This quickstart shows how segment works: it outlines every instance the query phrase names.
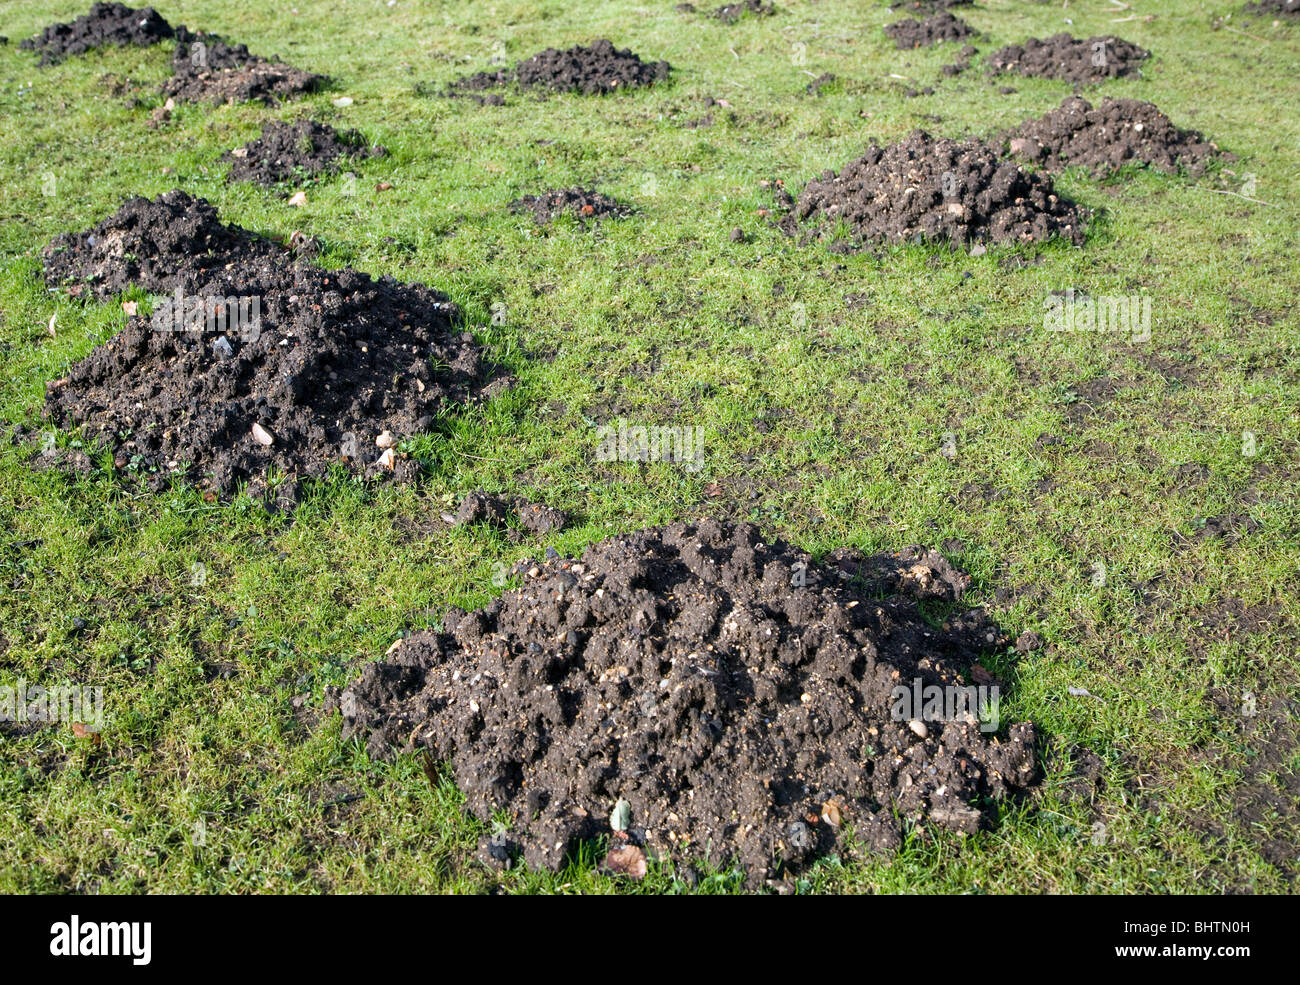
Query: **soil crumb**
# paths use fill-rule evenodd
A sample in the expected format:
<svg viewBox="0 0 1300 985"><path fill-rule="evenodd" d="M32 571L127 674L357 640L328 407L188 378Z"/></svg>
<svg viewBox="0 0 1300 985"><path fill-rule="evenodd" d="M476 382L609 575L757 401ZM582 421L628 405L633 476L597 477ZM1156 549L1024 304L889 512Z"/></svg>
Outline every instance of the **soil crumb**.
<svg viewBox="0 0 1300 985"><path fill-rule="evenodd" d="M1031 38L1021 45L1009 45L990 54L987 65L993 73L1015 73L1022 76L1058 79L1081 84L1086 84L1140 73L1141 64L1151 53L1136 45L1112 35L1077 39L1064 32L1045 39Z"/></svg>
<svg viewBox="0 0 1300 985"><path fill-rule="evenodd" d="M264 126L261 136L242 147L224 154L221 160L231 163L228 181L248 181L268 186L298 181L304 177L337 171L343 161L349 158L383 157L387 154L386 149L379 145L372 146L360 132L355 130L338 131L328 125L304 118L295 122L271 121Z"/></svg>
<svg viewBox="0 0 1300 985"><path fill-rule="evenodd" d="M580 92L584 94L603 94L629 88L652 85L667 80L671 69L666 61L644 62L633 51L617 49L610 40L599 39L586 46L579 45L565 50L547 49L520 63L515 69L476 73L452 82L449 92L454 95L479 91L515 84L521 87L545 89L557 92Z"/></svg>
<svg viewBox="0 0 1300 985"><path fill-rule="evenodd" d="M624 218L632 214L632 210L614 199L589 189L575 188L551 190L535 196L529 195L511 203L511 210L517 213L532 213L537 224L546 224L564 214L572 215L585 225L586 220L596 220L606 218Z"/></svg>
<svg viewBox="0 0 1300 985"><path fill-rule="evenodd" d="M873 143L864 155L837 173L826 171L820 180L809 181L780 225L791 236L805 228L807 237L833 235L841 222L858 243L945 242L957 245L1026 243L1060 237L1077 244L1082 242L1084 216L1079 207L1055 194L1050 175L1028 172L1015 162L1003 159L993 146L983 141L936 138L919 129L903 141L883 148Z"/></svg>
<svg viewBox="0 0 1300 985"><path fill-rule="evenodd" d="M923 19L907 18L886 26L883 30L887 36L894 40L898 49L914 49L951 41L960 41L973 36L977 33L969 24L945 11Z"/></svg>
<svg viewBox="0 0 1300 985"><path fill-rule="evenodd" d="M1018 791L1036 781L1035 726L1014 724L999 741L968 711L912 718L899 689L963 687L965 672L982 652L1008 643L982 610L959 610L937 629L922 618L922 605L956 605L969 580L935 552L914 548L896 555L865 557L852 550L835 551L821 566L782 541L766 542L755 527L704 520L618 536L589 547L580 558L524 562L523 584L477 612L449 611L444 632L424 631L403 640L340 696L345 736L364 736L374 757L421 749L450 766L473 815L486 822L505 811L511 828L481 843L481 858L500 866L520 855L529 866L557 870L580 840L608 836L612 848L641 847L653 856L740 864L751 888L771 874L795 872L835 847L841 824L851 823L860 841L887 853L900 845L899 820L973 833L990 820L977 805Z"/></svg>
<svg viewBox="0 0 1300 985"><path fill-rule="evenodd" d="M107 445L123 478L133 474L153 490L180 479L227 499L244 483L256 498L268 494L271 474L281 477L275 498L294 502L300 479L321 477L334 465L370 477L414 481L418 465L401 453L398 441L429 429L442 409L485 397L481 349L469 334L454 330L457 308L437 290L347 269L322 269L271 240L222 222L210 203L175 190L155 199L131 198L113 215L89 231L58 236L44 251L46 282L75 296L105 299L132 285L165 296L148 317L131 315L123 329L47 386L46 416L57 425L82 428L87 438Z"/></svg>
<svg viewBox="0 0 1300 985"><path fill-rule="evenodd" d="M97 2L92 5L89 12L67 23L56 23L45 27L40 35L20 42L19 49L39 52L41 65L54 64L69 56L82 54L101 47L136 45L146 47L174 37L176 31L153 7L134 9L120 2L108 3Z"/></svg>
<svg viewBox="0 0 1300 985"><path fill-rule="evenodd" d="M177 42L172 58L173 74L162 86L163 95L180 101L221 103L251 101L260 101L270 106L277 105L281 100L318 89L326 78L288 65L275 58L268 59L250 53L245 45L228 43L215 33L191 32L180 26L176 32Z"/></svg>
<svg viewBox="0 0 1300 985"><path fill-rule="evenodd" d="M1057 171L1072 166L1086 167L1099 176L1134 162L1171 174L1181 170L1193 175L1203 174L1207 165L1220 151L1195 131L1178 129L1153 103L1136 100L1105 98L1097 108L1081 97L1069 97L1056 109L1011 131L1006 137L1012 155Z"/></svg>

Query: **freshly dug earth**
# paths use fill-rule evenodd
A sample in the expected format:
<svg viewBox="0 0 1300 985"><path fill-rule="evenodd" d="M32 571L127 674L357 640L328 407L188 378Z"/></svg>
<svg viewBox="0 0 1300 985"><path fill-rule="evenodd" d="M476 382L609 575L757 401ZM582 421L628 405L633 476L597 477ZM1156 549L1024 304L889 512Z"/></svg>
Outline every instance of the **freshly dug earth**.
<svg viewBox="0 0 1300 985"><path fill-rule="evenodd" d="M1043 39L1031 38L1022 45L1010 45L997 50L988 57L988 66L993 73L1017 73L1022 76L1059 79L1084 84L1140 73L1141 64L1151 53L1136 45L1114 36L1097 36L1086 39L1077 39L1065 32Z"/></svg>
<svg viewBox="0 0 1300 985"><path fill-rule="evenodd" d="M727 4L716 9L712 13L712 17L727 24L733 24L749 13L756 16L769 16L775 13L775 6L762 0L744 0L742 2Z"/></svg>
<svg viewBox="0 0 1300 985"><path fill-rule="evenodd" d="M1263 16L1268 15L1274 16L1279 15L1300 16L1300 0L1257 0L1257 2L1247 3L1244 9L1245 13Z"/></svg>
<svg viewBox="0 0 1300 985"><path fill-rule="evenodd" d="M71 55L79 55L100 47L136 45L146 47L173 37L176 30L152 7L134 9L120 2L108 3L97 2L93 4L89 12L67 23L56 23L45 27L40 35L20 42L19 48L39 52L41 65L56 63Z"/></svg>
<svg viewBox="0 0 1300 985"><path fill-rule="evenodd" d="M338 131L327 125L306 118L292 123L272 120L264 126L261 136L242 148L223 155L222 160L231 163L228 181L249 181L268 186L294 181L305 176L337 171L343 159L350 157L381 157L387 154L386 149L377 145L372 147L361 133L355 130Z"/></svg>
<svg viewBox="0 0 1300 985"><path fill-rule="evenodd" d="M532 212L537 223L545 224L565 213L573 215L585 224L586 219L623 218L631 215L631 209L609 197L589 189L575 188L551 190L536 196L526 196L511 203L511 210L518 213Z"/></svg>
<svg viewBox="0 0 1300 985"><path fill-rule="evenodd" d="M1203 173L1207 164L1218 152L1218 148L1195 131L1180 130L1153 103L1136 100L1106 98L1095 108L1082 97L1068 97L1060 106L1038 119L1029 121L1007 134L1011 152L1021 158L1054 170L1083 165L1099 175L1132 163L1143 164L1163 172L1176 173L1181 169L1195 175Z"/></svg>
<svg viewBox="0 0 1300 985"><path fill-rule="evenodd" d="M191 32L181 26L176 32L178 41L173 56L173 76L164 83L161 93L181 101L220 103L258 100L273 106L283 99L318 89L325 77L294 68L275 59L269 60L250 53L245 45L228 43L214 33Z"/></svg>
<svg viewBox="0 0 1300 985"><path fill-rule="evenodd" d="M1054 192L1050 175L1030 173L1014 162L1002 159L994 147L982 141L935 138L918 129L903 141L883 148L873 144L862 157L846 166L838 175L830 171L807 184L780 225L791 236L808 226L811 234L830 234L841 221L858 242L948 242L960 245L1041 241L1057 235L1078 244L1083 238L1083 211Z"/></svg>
<svg viewBox="0 0 1300 985"><path fill-rule="evenodd" d="M653 85L668 78L670 67L666 61L644 62L633 51L617 49L610 40L600 39L587 46L576 46L566 50L548 49L532 56L512 70L476 73L453 82L451 88L452 93L479 91L511 84L562 92L577 91L585 94L606 93L633 87Z"/></svg>
<svg viewBox="0 0 1300 985"><path fill-rule="evenodd" d="M962 672L985 650L1007 643L982 610L962 611L937 629L923 619L920 604L955 604L969 580L936 553L915 549L893 556L867 557L842 549L821 566L783 542L765 543L755 527L708 520L619 536L587 548L579 562L559 558L525 567L524 584L477 612L448 612L444 632L425 631L402 641L340 696L345 736L366 736L372 756L420 748L450 765L472 813L485 822L504 810L512 828L481 843L483 860L502 864L518 851L529 866L557 869L578 840L611 835L612 810L621 799L631 807L627 841L678 861L740 862L752 887L778 868L793 872L834 847L844 822L869 846L889 852L900 844L899 819L972 833L985 821L980 798L1000 798L1033 782L1036 772L1034 725L1016 724L1002 742L979 731L974 715L927 723L897 720L895 686L960 684Z"/></svg>
<svg viewBox="0 0 1300 985"><path fill-rule="evenodd" d="M911 49L932 46L939 43L951 41L961 41L978 33L964 21L945 11L923 19L907 18L886 26L884 30L885 34L895 41L898 49Z"/></svg>
<svg viewBox="0 0 1300 985"><path fill-rule="evenodd" d="M414 480L417 465L391 447L403 438L430 428L440 408L482 396L481 351L470 336L452 330L457 308L436 290L346 269L327 270L302 262L277 244L222 222L208 202L175 190L152 201L134 197L92 231L57 237L45 250L45 276L52 287L67 283L70 294L106 298L133 284L168 295L149 318L131 316L124 329L47 387L46 414L57 425L82 427L88 438L108 444L118 468L134 471L154 489L181 478L228 498L246 480L251 494L262 496L269 471L285 476L276 498L293 502L300 479L322 476L334 462L365 476ZM213 307L213 322L178 329L172 320L177 289L183 292L182 312L187 314L194 299L211 298L228 319L241 298L258 298L261 321L224 325Z"/></svg>
<svg viewBox="0 0 1300 985"><path fill-rule="evenodd" d="M956 7L971 6L974 0L900 0L900 2L893 2L886 0L885 6L893 10L899 10L907 12L927 14Z"/></svg>

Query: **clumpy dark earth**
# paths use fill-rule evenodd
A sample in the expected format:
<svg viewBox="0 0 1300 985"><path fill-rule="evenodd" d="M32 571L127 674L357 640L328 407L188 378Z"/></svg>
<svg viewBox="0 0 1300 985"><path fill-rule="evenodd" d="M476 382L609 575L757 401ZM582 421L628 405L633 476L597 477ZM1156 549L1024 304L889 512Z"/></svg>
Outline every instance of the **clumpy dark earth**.
<svg viewBox="0 0 1300 985"><path fill-rule="evenodd" d="M1256 0L1256 2L1247 3L1244 9L1247 14L1264 15L1279 15L1300 16L1300 0Z"/></svg>
<svg viewBox="0 0 1300 985"><path fill-rule="evenodd" d="M907 18L886 26L883 32L894 40L898 49L911 49L931 46L943 42L963 40L977 33L970 25L951 14L944 11L924 19Z"/></svg>
<svg viewBox="0 0 1300 985"><path fill-rule="evenodd" d="M884 5L892 10L927 14L952 8L972 5L973 0L898 0L898 2L887 1Z"/></svg>
<svg viewBox="0 0 1300 985"><path fill-rule="evenodd" d="M1002 741L979 731L972 715L919 728L894 719L893 687L956 683L981 652L1007 643L982 610L959 611L937 629L922 619L920 606L956 603L969 580L936 553L913 548L899 555L867 557L841 549L820 566L784 542L765 543L755 527L704 520L619 536L587 548L580 562L558 558L527 567L523 585L476 612L449 611L444 632L424 631L403 640L340 696L345 735L365 737L372 756L422 749L450 766L472 813L485 822L504 811L511 830L483 841L481 857L501 864L518 852L529 866L556 870L578 841L607 835L615 846L626 842L611 831L611 811L620 799L631 805L626 840L659 857L741 864L752 886L778 870L795 871L835 846L844 822L871 848L890 852L900 844L900 819L969 833L987 821L987 802L1025 788L1036 779L1035 726L1015 724Z"/></svg>
<svg viewBox="0 0 1300 985"><path fill-rule="evenodd" d="M1136 45L1114 36L1098 36L1079 40L1065 32L1043 39L1031 38L1022 45L1010 45L997 50L988 57L988 67L995 73L1016 73L1022 76L1059 79L1084 84L1140 73L1141 64L1151 53Z"/></svg>
<svg viewBox="0 0 1300 985"><path fill-rule="evenodd" d="M564 214L570 214L584 224L587 219L622 218L631 215L631 209L609 197L589 189L575 188L551 190L535 196L529 195L511 203L511 210L517 213L532 213L537 224L545 224Z"/></svg>
<svg viewBox="0 0 1300 985"><path fill-rule="evenodd" d="M671 68L666 61L646 62L630 50L616 48L610 40L600 39L587 46L576 46L566 50L547 49L520 63L515 69L476 73L453 82L450 89L453 94L477 91L513 84L524 87L548 89L557 92L577 91L586 94L602 94L633 87L652 85L667 80Z"/></svg>
<svg viewBox="0 0 1300 985"><path fill-rule="evenodd" d="M775 13L775 8L771 3L767 3L762 0L744 0L742 2L727 4L715 9L712 13L712 17L727 24L734 24L746 15L763 16L769 16Z"/></svg>
<svg viewBox="0 0 1300 985"><path fill-rule="evenodd" d="M79 55L101 47L133 45L147 47L173 37L176 31L153 7L136 9L116 3L94 3L88 13L69 22L47 25L39 35L19 43L19 48L39 52L41 65L56 63L71 55Z"/></svg>
<svg viewBox="0 0 1300 985"><path fill-rule="evenodd" d="M228 153L221 159L231 164L228 181L249 181L268 186L295 181L305 176L337 171L342 161L348 158L381 157L388 153L382 146L372 146L358 130L338 131L327 125L306 118L295 122L270 121L264 126L261 136L240 149Z"/></svg>
<svg viewBox="0 0 1300 985"><path fill-rule="evenodd" d="M1082 97L1068 97L1061 105L1040 118L1028 121L1008 134L1010 152L1021 158L1054 170L1072 166L1085 167L1100 175L1131 163L1145 165L1162 172L1175 173L1183 170L1195 175L1203 173L1208 162L1218 154L1218 148L1195 131L1181 130L1152 103L1137 100L1106 98L1095 108Z"/></svg>
<svg viewBox="0 0 1300 985"><path fill-rule="evenodd" d="M447 517L456 525L485 524L496 529L505 529L511 516L516 517L524 529L538 537L561 531L567 525L568 517L562 511L542 504L532 503L519 496L504 497L480 491L469 493L462 501L455 515Z"/></svg>
<svg viewBox="0 0 1300 985"><path fill-rule="evenodd" d="M101 47L134 45L146 47L173 37L176 31L153 7L134 9L120 2L108 3L97 2L93 4L89 12L67 23L56 23L45 27L40 35L20 42L21 49L39 52L41 65L56 63L71 55L79 55Z"/></svg>
<svg viewBox="0 0 1300 985"><path fill-rule="evenodd" d="M441 408L483 396L482 351L470 335L453 330L457 309L445 296L426 286L370 276L350 269L328 270L311 265L275 243L223 222L208 202L175 190L152 200L136 197L89 232L58 236L45 250L45 275L50 287L65 286L70 294L105 299L133 284L166 297L151 317L130 316L124 329L47 386L46 415L56 425L82 428L87 437L110 448L115 466L159 489L174 479L194 483L227 498L245 481L251 494L262 497L271 470L285 477L275 498L294 502L300 479L322 477L335 463L356 474L412 481L418 466L393 446L409 435L429 430ZM176 288L188 299L215 298L226 315L239 297L259 298L261 322L236 326L201 322L177 328L171 319Z"/></svg>
<svg viewBox="0 0 1300 985"><path fill-rule="evenodd" d="M857 243L946 242L966 246L985 243L1008 244L1041 241L1057 235L1078 244L1083 238L1083 213L1077 206L1055 194L1050 176L1028 172L1015 162L1003 159L991 145L979 140L954 141L917 130L903 141L883 148L875 144L838 174L827 170L820 180L809 181L780 224L790 236L807 229L807 237L834 235L842 222ZM832 247L846 250L852 246L835 240Z"/></svg>
<svg viewBox="0 0 1300 985"><path fill-rule="evenodd" d="M162 93L179 101L223 103L249 101L260 101L268 105L276 105L282 100L306 92L314 91L325 81L324 77L285 64L276 58L268 59L250 53L245 45L228 43L216 34L190 31L181 26L176 32L178 41L173 56L173 75L162 86Z"/></svg>

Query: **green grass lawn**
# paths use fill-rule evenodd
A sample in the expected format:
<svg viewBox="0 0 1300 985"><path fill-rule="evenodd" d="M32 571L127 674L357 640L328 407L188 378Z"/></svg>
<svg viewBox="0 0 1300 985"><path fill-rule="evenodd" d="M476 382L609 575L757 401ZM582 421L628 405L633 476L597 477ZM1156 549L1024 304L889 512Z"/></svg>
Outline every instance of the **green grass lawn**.
<svg viewBox="0 0 1300 985"><path fill-rule="evenodd" d="M0 892L691 892L668 865L633 887L601 876L589 857L562 873L491 873L472 861L477 833L449 779L432 786L418 761L372 762L320 708L325 686L344 686L403 633L433 624L442 605L480 606L497 594L496 566L655 524L707 515L745 519L812 551L934 545L976 578L969 602L987 605L1010 635L1034 629L1046 645L993 661L1008 686L1001 719L1038 722L1053 751L1042 789L973 838L914 832L893 859L847 851L809 872L799 888L817 892L1290 892L1297 874L1300 677L1296 652L1300 596L1300 349L1296 315L1300 138L1294 107L1300 26L1242 17L1233 2L1036 3L990 0L959 14L990 37L980 50L1055 33L1118 34L1153 51L1143 75L1084 92L1146 99L1239 157L1197 180L1138 171L1102 181L1070 172L1057 188L1095 213L1087 243L965 253L912 245L844 256L785 238L758 213L774 204L762 182L782 178L790 189L918 126L952 137L991 133L1053 108L1072 90L1063 82L941 74L958 46L898 53L880 28L897 17L867 0L777 0L779 14L726 25L658 3L295 0L295 8L198 0L159 3L162 15L331 76L331 88L285 105L183 106L160 128L145 126L169 67L170 46L98 52L41 70L17 40L86 11L87 3L8 0L0 27L0 249L0 505L0 682L103 686L106 724L98 742L60 725L0 731ZM122 326L120 304L83 305L44 289L38 251L55 233L89 228L130 196L175 188L212 200L226 220L281 238L298 229L323 241L322 262L426 282L448 293L516 388L418 441L429 475L420 490L320 485L292 518L241 501L210 505L195 491L140 494L99 473L77 479L31 468L32 446L8 440L15 425L40 431L44 385ZM675 67L669 85L612 97L511 98L500 108L430 95L458 75L599 37ZM304 208L253 185L227 185L219 155L257 135L263 120L301 115L360 130L392 153L307 188ZM438 515L474 487L523 494L575 513L578 522L551 540L516 546L492 532L447 528ZM1048 332L1043 299L1067 288L1152 299L1151 339ZM596 427L618 421L704 428L703 470L597 461ZM589 184L638 210L593 231L566 219L544 228L507 208L521 194ZM738 892L735 876L721 871L695 891ZM1095 786L1072 776L1093 755L1101 767ZM1223 516L1236 532L1208 537L1206 520Z"/></svg>

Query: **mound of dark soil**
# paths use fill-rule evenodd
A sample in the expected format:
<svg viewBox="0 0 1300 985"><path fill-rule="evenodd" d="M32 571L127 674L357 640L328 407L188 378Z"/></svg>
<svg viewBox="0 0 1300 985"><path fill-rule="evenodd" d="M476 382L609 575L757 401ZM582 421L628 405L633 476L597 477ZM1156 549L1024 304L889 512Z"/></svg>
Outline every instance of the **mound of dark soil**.
<svg viewBox="0 0 1300 985"><path fill-rule="evenodd" d="M883 32L894 41L898 49L911 49L932 46L943 42L958 41L974 36L977 32L964 21L945 11L923 19L907 18L886 26Z"/></svg>
<svg viewBox="0 0 1300 985"><path fill-rule="evenodd" d="M41 65L55 63L70 55L78 55L100 47L136 45L146 47L173 37L176 30L152 7L135 9L118 2L108 3L98 2L93 4L89 12L67 23L56 23L45 27L40 35L20 42L19 48L39 52Z"/></svg>
<svg viewBox="0 0 1300 985"><path fill-rule="evenodd" d="M162 86L163 95L182 101L222 103L257 100L275 106L280 100L317 89L325 81L324 77L295 68L280 61L251 54L245 45L228 43L215 33L191 32L180 26L176 32L178 41L172 58L173 74Z"/></svg>
<svg viewBox="0 0 1300 985"><path fill-rule="evenodd" d="M1007 134L1011 153L1055 171L1071 166L1083 166L1100 175L1131 163L1142 164L1167 173L1176 173L1181 169L1193 174L1203 174L1207 163L1218 153L1218 148L1194 131L1181 130L1151 102L1106 97L1098 108L1079 97L1068 97L1060 106L1038 119L1029 121Z"/></svg>
<svg viewBox="0 0 1300 985"><path fill-rule="evenodd" d="M543 88L558 92L607 93L627 88L652 85L668 78L670 67L666 61L644 62L633 51L617 49L610 40L600 39L587 46L576 46L567 50L547 49L520 63L515 69L476 73L453 82L450 89L453 94L485 90L511 84L527 87Z"/></svg>
<svg viewBox="0 0 1300 985"><path fill-rule="evenodd" d="M809 181L780 226L792 236L806 223L813 233L833 233L841 221L858 242L948 242L960 245L1041 241L1057 235L1076 243L1083 239L1083 216L1079 207L1055 194L1050 176L1028 172L1014 162L1002 159L995 149L984 141L935 138L918 129L903 141L883 148L873 144L864 155L837 174L827 171L820 180Z"/></svg>
<svg viewBox="0 0 1300 985"><path fill-rule="evenodd" d="M715 19L727 24L734 24L746 15L763 16L769 16L775 13L775 6L762 0L742 0L744 1L724 5L714 10L711 15Z"/></svg>
<svg viewBox="0 0 1300 985"><path fill-rule="evenodd" d="M1031 38L1022 45L1009 45L990 54L987 65L993 73L1016 73L1022 76L1058 79L1083 84L1140 73L1141 64L1151 53L1136 45L1114 36L1097 36L1086 39L1077 39L1065 32L1043 39Z"/></svg>
<svg viewBox="0 0 1300 985"><path fill-rule="evenodd" d="M1244 9L1244 13L1263 16L1275 16L1279 15L1300 16L1300 0L1256 0L1256 2L1247 3Z"/></svg>
<svg viewBox="0 0 1300 985"><path fill-rule="evenodd" d="M446 518L456 525L484 524L499 529L505 529L512 513L527 532L539 536L561 531L568 522L567 516L560 510L540 504L530 502L519 496L503 497L481 491L469 493L462 501L455 515Z"/></svg>
<svg viewBox="0 0 1300 985"><path fill-rule="evenodd" d="M264 126L261 136L243 147L223 155L222 160L231 163L228 181L249 181L268 186L295 181L305 176L337 171L344 158L383 157L388 153L382 146L371 146L362 134L355 130L338 131L327 125L306 118L295 122L270 121Z"/></svg>
<svg viewBox="0 0 1300 985"><path fill-rule="evenodd" d="M484 854L497 861L517 849L531 867L558 868L576 840L611 835L611 811L622 800L631 808L624 839L680 861L740 862L753 886L777 866L793 870L833 847L844 822L870 845L888 851L899 844L899 818L971 833L984 821L977 799L1004 796L1034 781L1036 770L1034 725L1015 725L1004 742L980 731L976 717L965 712L927 723L900 715L895 687L960 685L962 672L985 650L1007 642L981 610L963 611L936 629L923 619L920 605L956 602L969 580L933 551L871 557L839 550L824 567L780 541L765 543L755 527L707 520L616 537L587 548L580 562L558 559L525 566L524 584L475 613L449 612L445 631L413 634L365 672L340 698L345 736L366 735L371 755L385 756L392 746L424 749L449 764L473 814L487 822L500 810L511 816L511 831L484 844Z"/></svg>
<svg viewBox="0 0 1300 985"><path fill-rule="evenodd" d="M973 4L973 0L897 0L897 2L890 2L883 4L891 10L899 10L907 12L927 14L956 7L969 6Z"/></svg>
<svg viewBox="0 0 1300 985"><path fill-rule="evenodd" d="M575 216L584 224L587 219L622 218L631 215L631 209L611 198L592 190L575 187L567 189L550 190L536 196L526 196L511 203L511 210L517 213L531 212L538 224L545 224L565 213Z"/></svg>
<svg viewBox="0 0 1300 985"><path fill-rule="evenodd" d="M416 466L394 447L404 437L429 429L441 408L482 396L481 351L470 336L452 330L457 308L436 290L350 270L327 270L305 263L277 244L220 221L212 205L175 190L152 201L134 197L92 231L57 237L45 250L46 279L52 287L71 280L70 293L105 298L132 284L167 296L150 318L131 316L124 329L47 387L46 414L57 425L82 426L87 436L110 446L119 468L134 469L156 489L174 477L197 483L228 497L242 480L259 496L271 469L287 478L278 495L292 501L298 479L322 476L333 462L370 477L415 478Z"/></svg>

